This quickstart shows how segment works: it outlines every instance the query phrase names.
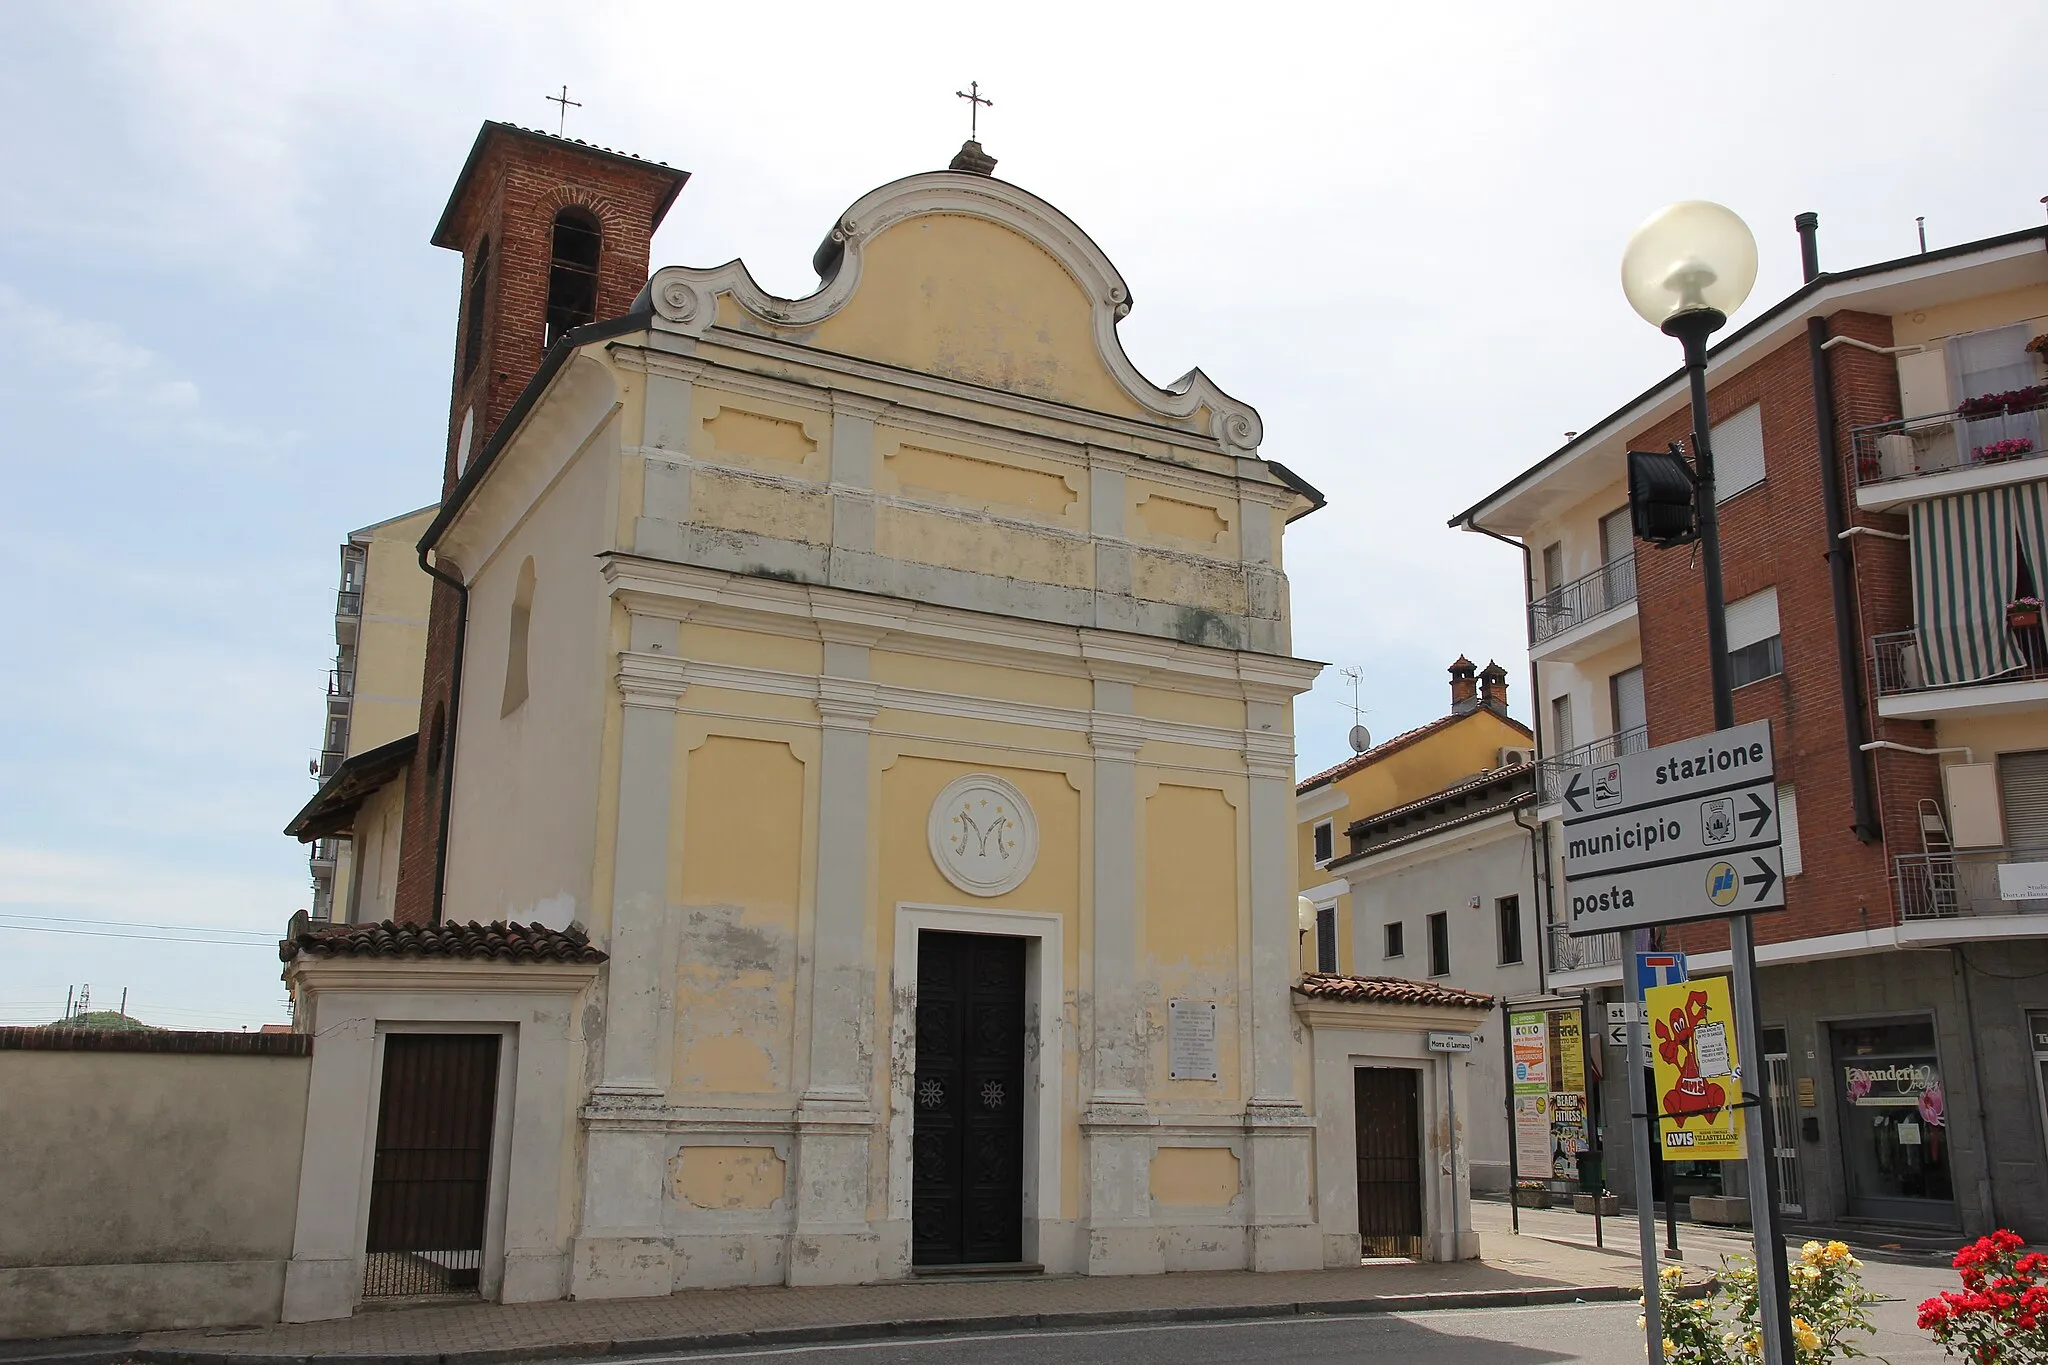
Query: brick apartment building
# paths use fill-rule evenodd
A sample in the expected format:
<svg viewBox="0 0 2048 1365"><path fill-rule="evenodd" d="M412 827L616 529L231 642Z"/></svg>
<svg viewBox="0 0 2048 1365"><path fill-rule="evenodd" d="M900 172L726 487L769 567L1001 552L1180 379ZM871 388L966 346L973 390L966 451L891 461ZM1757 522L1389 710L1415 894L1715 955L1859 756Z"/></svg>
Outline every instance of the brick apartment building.
<svg viewBox="0 0 2048 1365"><path fill-rule="evenodd" d="M1815 219L1800 215L1806 283L1714 346L1709 371L1736 721L1773 723L1785 848L1786 909L1757 918L1766 1075L1780 1131L1776 1156L1787 1212L1807 1222L1859 1219L1976 1232L1998 1225L2048 1235L2048 1109L2048 656L2038 623L2008 620L2008 604L2048 586L2048 462L2042 461L2048 370L2048 233L2038 228L1837 273L1818 271ZM1557 797L1571 768L1713 729L1702 581L1693 549L1637 546L1626 513L1625 452L1686 440L1690 423L1683 373L1672 373L1451 521L1522 548L1550 873L1545 892L1552 988L1619 998L1623 942L1566 934ZM1678 1196L1745 1193L1742 1163L1677 1163L1658 1172ZM1711 921L1665 930L1665 943L1691 953L1695 974L1727 970L1726 925ZM1606 1085L1608 1185L1628 1189L1625 1087ZM1610 1077L1622 1056L1611 1048L1600 1059Z"/></svg>

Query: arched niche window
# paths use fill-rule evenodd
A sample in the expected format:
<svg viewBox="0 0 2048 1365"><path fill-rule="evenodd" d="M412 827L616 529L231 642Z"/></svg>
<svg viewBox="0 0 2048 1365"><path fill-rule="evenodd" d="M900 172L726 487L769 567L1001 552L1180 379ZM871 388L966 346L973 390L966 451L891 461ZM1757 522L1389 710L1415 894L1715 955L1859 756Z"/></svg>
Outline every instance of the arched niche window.
<svg viewBox="0 0 2048 1365"><path fill-rule="evenodd" d="M536 577L534 560L528 556L520 566L510 618L504 694L500 717L510 716L528 697L528 665L530 624Z"/></svg>
<svg viewBox="0 0 2048 1365"><path fill-rule="evenodd" d="M593 322L596 315L598 269L602 241L600 224L588 210L571 206L560 211L554 219L544 344L551 345L567 330Z"/></svg>
<svg viewBox="0 0 2048 1365"><path fill-rule="evenodd" d="M480 241L471 267L463 329L462 356L462 381L467 382L478 366L482 349L486 288L488 282L492 247L490 237L486 234Z"/></svg>

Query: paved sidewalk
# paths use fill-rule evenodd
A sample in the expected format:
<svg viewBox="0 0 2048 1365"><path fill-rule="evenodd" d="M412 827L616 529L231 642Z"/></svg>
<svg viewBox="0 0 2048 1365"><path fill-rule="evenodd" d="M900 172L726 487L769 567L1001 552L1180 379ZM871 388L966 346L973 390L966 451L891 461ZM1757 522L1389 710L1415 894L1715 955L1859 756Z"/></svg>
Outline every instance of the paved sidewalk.
<svg viewBox="0 0 2048 1365"><path fill-rule="evenodd" d="M102 1365L131 1359L158 1365L274 1365L317 1360L326 1365L480 1365L515 1360L588 1357L972 1331L1326 1313L1384 1312L1634 1299L1639 1280L1627 1255L1506 1234L1504 1206L1497 1229L1481 1205L1483 1260L1454 1266L1401 1262L1305 1273L1204 1272L1137 1278L1061 1276L923 1281L858 1286L687 1291L663 1298L512 1305L464 1304L361 1312L349 1320L262 1328L149 1333L128 1339L0 1347L5 1365Z"/></svg>

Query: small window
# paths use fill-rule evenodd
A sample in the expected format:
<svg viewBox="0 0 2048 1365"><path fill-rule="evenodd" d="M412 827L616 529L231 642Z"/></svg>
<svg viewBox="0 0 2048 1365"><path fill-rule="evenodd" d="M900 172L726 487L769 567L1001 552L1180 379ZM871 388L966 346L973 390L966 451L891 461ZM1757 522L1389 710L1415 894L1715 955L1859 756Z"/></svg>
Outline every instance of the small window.
<svg viewBox="0 0 2048 1365"><path fill-rule="evenodd" d="M1502 965L1520 964L1523 960L1522 926L1518 896L1511 895L1496 899L1499 961Z"/></svg>
<svg viewBox="0 0 2048 1365"><path fill-rule="evenodd" d="M1736 687L1781 674L1784 666L1777 593L1774 586L1727 605L1724 616L1729 654L1731 686Z"/></svg>
<svg viewBox="0 0 2048 1365"><path fill-rule="evenodd" d="M1331 861L1333 854L1334 826L1332 821L1323 821L1316 824L1313 829L1313 857L1316 866L1320 867Z"/></svg>
<svg viewBox="0 0 2048 1365"><path fill-rule="evenodd" d="M1384 957L1390 959L1401 958L1404 954L1404 926L1402 922L1393 922L1384 925Z"/></svg>
<svg viewBox="0 0 2048 1365"><path fill-rule="evenodd" d="M471 271L463 326L462 379L466 383L477 368L482 350L484 318L492 245L487 234L480 240Z"/></svg>
<svg viewBox="0 0 2048 1365"><path fill-rule="evenodd" d="M557 214L554 221L544 344L550 346L565 332L596 320L598 272L602 238L598 222L587 210L569 207Z"/></svg>
<svg viewBox="0 0 2048 1365"><path fill-rule="evenodd" d="M521 565L516 583L509 625L506 675L501 717L508 716L527 700L530 621L536 579L534 560L528 556Z"/></svg>
<svg viewBox="0 0 2048 1365"><path fill-rule="evenodd" d="M1334 906L1318 907L1316 914L1317 970L1322 973L1333 974L1338 971L1337 933L1336 910Z"/></svg>
<svg viewBox="0 0 2048 1365"><path fill-rule="evenodd" d="M446 745L445 701L437 702L429 730L426 759L427 767L427 789L432 791L440 773Z"/></svg>
<svg viewBox="0 0 2048 1365"><path fill-rule="evenodd" d="M1438 912L1428 916L1429 956L1429 976L1439 977L1448 975L1450 970L1450 950L1447 912Z"/></svg>
<svg viewBox="0 0 2048 1365"><path fill-rule="evenodd" d="M1711 434L1717 503L1726 501L1737 494L1764 481L1766 475L1760 404L1754 404L1712 426Z"/></svg>
<svg viewBox="0 0 2048 1365"><path fill-rule="evenodd" d="M1793 784L1780 784L1777 789L1777 799L1781 837L1782 872L1787 878L1800 875L1803 870L1803 859L1800 846L1798 815Z"/></svg>

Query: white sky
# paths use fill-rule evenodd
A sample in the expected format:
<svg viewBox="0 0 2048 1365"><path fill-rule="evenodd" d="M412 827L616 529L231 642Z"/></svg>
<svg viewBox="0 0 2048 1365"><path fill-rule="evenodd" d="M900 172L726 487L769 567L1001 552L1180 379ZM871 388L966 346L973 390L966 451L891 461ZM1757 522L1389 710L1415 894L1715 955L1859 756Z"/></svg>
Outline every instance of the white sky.
<svg viewBox="0 0 2048 1365"><path fill-rule="evenodd" d="M456 309L456 259L426 240L481 119L553 125L546 93L571 86L570 134L671 162L695 173L655 242L654 265L744 259L768 288L807 293L811 251L840 211L876 183L945 164L964 134L967 81L994 97L981 131L1002 176L1051 200L1096 237L1134 289L1123 341L1140 368L1165 383L1197 364L1265 417L1266 449L1330 496L1288 539L1298 654L1367 670L1366 723L1381 737L1442 714L1451 658L1507 664L1519 711L1527 674L1514 553L1444 528L1446 519L1675 366L1674 347L1628 312L1615 281L1620 247L1639 219L1673 198L1720 199L1751 221L1763 256L1750 313L1797 285L1796 211L1819 211L1823 262L1838 269L1911 252L1918 213L1936 246L2041 223L2048 171L2039 147L2048 7L2025 3L1141 5L204 4L0 6L0 81L13 113L0 164L0 926L82 919L241 930L243 941L196 945L0 928L0 1023L54 1019L74 982L157 1023L235 1027L283 1017L270 938L308 897L303 849L277 832L310 793L340 537L435 497ZM1340 758L1350 717L1334 669L1297 710L1302 772Z"/></svg>

